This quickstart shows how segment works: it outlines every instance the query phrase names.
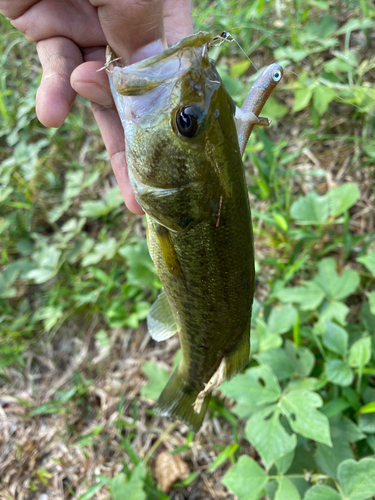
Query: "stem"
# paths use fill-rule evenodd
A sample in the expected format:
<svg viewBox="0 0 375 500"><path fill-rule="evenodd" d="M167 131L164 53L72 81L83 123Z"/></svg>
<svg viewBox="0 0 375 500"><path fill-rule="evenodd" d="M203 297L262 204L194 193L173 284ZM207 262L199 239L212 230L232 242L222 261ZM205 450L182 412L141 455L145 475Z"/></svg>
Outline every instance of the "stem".
<svg viewBox="0 0 375 500"><path fill-rule="evenodd" d="M159 437L154 444L150 449L146 455L144 459L144 465L146 466L152 455L165 438L170 434L179 423L180 422L176 421L168 427Z"/></svg>
<svg viewBox="0 0 375 500"><path fill-rule="evenodd" d="M288 479L291 478L299 478L306 479L306 474L280 474L276 475L271 475L270 474L269 479L279 479L282 477L284 477ZM327 479L331 479L331 476L320 474L319 473L319 478L320 480Z"/></svg>
<svg viewBox="0 0 375 500"><path fill-rule="evenodd" d="M362 377L363 371L363 364L361 361L361 364L359 368L357 382L356 387L356 391L359 395L360 394L360 390Z"/></svg>
<svg viewBox="0 0 375 500"><path fill-rule="evenodd" d="M337 489L342 498L346 500L347 498L344 494L340 486L339 482L335 479L334 478L334 482Z"/></svg>

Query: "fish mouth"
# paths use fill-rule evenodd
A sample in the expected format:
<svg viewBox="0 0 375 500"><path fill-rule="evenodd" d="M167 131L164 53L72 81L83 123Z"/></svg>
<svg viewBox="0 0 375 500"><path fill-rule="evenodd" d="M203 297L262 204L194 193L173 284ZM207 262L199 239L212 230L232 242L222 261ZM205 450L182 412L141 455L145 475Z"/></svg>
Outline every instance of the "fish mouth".
<svg viewBox="0 0 375 500"><path fill-rule="evenodd" d="M208 57L208 49L213 36L204 31L184 38L174 45L151 57L128 66L114 66L112 73L109 77L112 92L126 135L129 131L130 123L146 127L155 120L170 112L181 100L176 85L189 75L201 75L201 81L206 82L211 79L212 84L218 85L218 79L210 69L210 61ZM198 91L203 95L204 85L198 83Z"/></svg>
<svg viewBox="0 0 375 500"><path fill-rule="evenodd" d="M113 86L118 93L123 96L135 96L142 95L165 83L172 79L176 79L179 75L187 72L192 65L197 62L197 59L203 59L208 50L208 45L212 40L212 36L206 32L199 32L199 33L185 37L174 45L159 53L151 57L128 66L114 66L111 78Z"/></svg>

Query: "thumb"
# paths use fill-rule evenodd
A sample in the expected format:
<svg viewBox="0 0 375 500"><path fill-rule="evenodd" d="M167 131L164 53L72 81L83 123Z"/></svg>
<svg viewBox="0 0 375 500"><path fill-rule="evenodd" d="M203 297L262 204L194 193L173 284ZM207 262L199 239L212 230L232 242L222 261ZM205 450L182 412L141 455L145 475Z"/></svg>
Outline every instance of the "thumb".
<svg viewBox="0 0 375 500"><path fill-rule="evenodd" d="M98 8L98 14L103 31L109 44L118 56L122 57L121 64L127 65L151 56L163 50L167 47L164 29L163 14L163 0L90 0L91 4Z"/></svg>

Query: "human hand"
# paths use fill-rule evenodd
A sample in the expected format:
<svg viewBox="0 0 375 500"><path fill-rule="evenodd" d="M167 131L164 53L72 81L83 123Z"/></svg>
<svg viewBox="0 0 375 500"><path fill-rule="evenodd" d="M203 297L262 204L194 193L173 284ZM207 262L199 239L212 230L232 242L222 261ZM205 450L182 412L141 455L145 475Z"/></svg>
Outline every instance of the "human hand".
<svg viewBox="0 0 375 500"><path fill-rule="evenodd" d="M77 92L91 101L93 112L112 163L112 167L118 182L127 207L135 213L143 213L135 198L129 183L125 155L124 135L122 126L113 102L106 73L96 71L104 65L106 44L110 45L121 59L131 63L153 55L166 47L166 43L173 44L181 38L193 32L190 0L116 0L0 0L0 12L9 18L14 26L25 34L28 40L37 43L38 54L43 68L43 75L36 99L36 112L39 119L45 126L57 127L64 123Z"/></svg>

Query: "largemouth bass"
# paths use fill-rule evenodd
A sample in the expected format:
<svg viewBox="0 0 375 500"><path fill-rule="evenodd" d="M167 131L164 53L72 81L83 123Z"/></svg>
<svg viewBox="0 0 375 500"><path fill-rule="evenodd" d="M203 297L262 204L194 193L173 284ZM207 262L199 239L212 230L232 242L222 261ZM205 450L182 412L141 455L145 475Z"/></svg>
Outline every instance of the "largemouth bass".
<svg viewBox="0 0 375 500"><path fill-rule="evenodd" d="M254 256L252 227L248 193L241 157L248 138L244 139L240 148L235 122L236 106L223 85L214 63L207 55L212 36L202 32L185 38L160 54L127 67L113 66L109 72L111 88L124 129L129 176L137 201L146 213L148 247L164 289L151 309L148 320L149 332L155 340L163 340L178 332L183 357L157 402L156 409L163 415L178 418L196 431L200 428L208 405L212 388L241 371L249 360L251 311L254 291ZM245 133L254 125L269 125L269 120L256 116L261 109L262 92L255 92L242 111L237 110L238 126L246 128Z"/></svg>

